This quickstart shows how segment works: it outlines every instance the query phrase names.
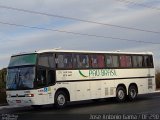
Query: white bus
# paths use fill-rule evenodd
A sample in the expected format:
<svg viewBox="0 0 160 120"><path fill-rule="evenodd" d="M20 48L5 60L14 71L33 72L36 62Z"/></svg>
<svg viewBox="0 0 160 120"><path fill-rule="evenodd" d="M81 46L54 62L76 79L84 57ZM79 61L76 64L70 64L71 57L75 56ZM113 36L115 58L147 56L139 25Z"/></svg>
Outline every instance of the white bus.
<svg viewBox="0 0 160 120"><path fill-rule="evenodd" d="M53 49L51 50L45 50L39 51L32 53L13 55L10 60L7 73L7 82L6 86L7 92L7 101L9 105L29 106L38 107L44 105L51 104L55 104L57 108L61 108L65 106L68 102L86 100L92 99L94 100L104 98L115 97L120 102L124 102L128 97L131 101L136 98L138 94L143 94L152 93L156 89L155 80L155 71L153 61L153 56L151 52L131 53L133 52L115 52L93 51L86 51L64 50L59 50Z"/></svg>

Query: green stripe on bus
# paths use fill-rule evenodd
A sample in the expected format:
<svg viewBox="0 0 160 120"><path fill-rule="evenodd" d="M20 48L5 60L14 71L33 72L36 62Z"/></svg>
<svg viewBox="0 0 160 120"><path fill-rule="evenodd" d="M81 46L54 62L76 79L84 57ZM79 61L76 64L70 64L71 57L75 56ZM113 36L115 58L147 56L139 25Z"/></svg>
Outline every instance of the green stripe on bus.
<svg viewBox="0 0 160 120"><path fill-rule="evenodd" d="M85 75L84 75L79 69L79 74L83 77L89 77Z"/></svg>

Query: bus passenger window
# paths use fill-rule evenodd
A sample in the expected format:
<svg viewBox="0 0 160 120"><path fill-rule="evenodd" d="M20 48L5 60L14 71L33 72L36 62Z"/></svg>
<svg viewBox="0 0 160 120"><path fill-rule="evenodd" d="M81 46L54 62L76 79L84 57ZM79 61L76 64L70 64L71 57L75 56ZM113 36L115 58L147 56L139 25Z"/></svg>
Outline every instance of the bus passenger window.
<svg viewBox="0 0 160 120"><path fill-rule="evenodd" d="M104 60L104 55L91 55L91 60L90 58L91 62L91 67L94 68L104 68L105 67Z"/></svg>
<svg viewBox="0 0 160 120"><path fill-rule="evenodd" d="M53 55L49 55L48 58L48 63L50 68L55 68L55 57Z"/></svg>
<svg viewBox="0 0 160 120"><path fill-rule="evenodd" d="M58 68L63 68L67 69L68 68L72 68L72 54L59 54L58 57Z"/></svg>
<svg viewBox="0 0 160 120"><path fill-rule="evenodd" d="M133 56L132 59L133 63L133 67L140 68L142 67L143 59L143 57L141 56Z"/></svg>
<svg viewBox="0 0 160 120"><path fill-rule="evenodd" d="M38 64L42 66L48 66L46 67L50 66L48 64L48 57L45 55L39 55L39 57Z"/></svg>
<svg viewBox="0 0 160 120"><path fill-rule="evenodd" d="M118 56L112 56L113 63L113 67L119 67L119 60Z"/></svg>
<svg viewBox="0 0 160 120"><path fill-rule="evenodd" d="M132 56L133 66L133 67L137 67L138 65L137 60L137 56Z"/></svg>
<svg viewBox="0 0 160 120"><path fill-rule="evenodd" d="M120 58L120 64L122 68L126 68L124 67L128 68L133 66L132 65L131 56L123 55L121 55Z"/></svg>
<svg viewBox="0 0 160 120"><path fill-rule="evenodd" d="M152 56L144 56L143 65L145 67L153 67L153 60Z"/></svg>
<svg viewBox="0 0 160 120"><path fill-rule="evenodd" d="M84 54L78 54L74 55L73 61L75 62L73 63L75 68L89 68L89 56Z"/></svg>
<svg viewBox="0 0 160 120"><path fill-rule="evenodd" d="M46 67L55 68L55 59L54 54L40 54L39 57L38 61L38 65Z"/></svg>
<svg viewBox="0 0 160 120"><path fill-rule="evenodd" d="M64 64L63 59L64 56L62 55L58 55L58 68L64 68Z"/></svg>
<svg viewBox="0 0 160 120"><path fill-rule="evenodd" d="M106 63L107 67L112 67L113 65L112 60L112 56L108 56L107 54L106 59Z"/></svg>
<svg viewBox="0 0 160 120"><path fill-rule="evenodd" d="M107 67L111 67L116 68L114 67L119 67L119 61L118 56L112 55L106 55L106 63Z"/></svg>

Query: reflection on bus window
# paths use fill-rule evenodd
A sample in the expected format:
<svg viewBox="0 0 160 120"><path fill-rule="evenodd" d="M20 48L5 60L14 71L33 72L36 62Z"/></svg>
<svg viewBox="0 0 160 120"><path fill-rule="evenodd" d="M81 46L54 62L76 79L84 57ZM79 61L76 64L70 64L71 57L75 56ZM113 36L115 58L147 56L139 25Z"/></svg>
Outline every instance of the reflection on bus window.
<svg viewBox="0 0 160 120"><path fill-rule="evenodd" d="M142 66L143 60L143 56L132 56L133 61L132 59L133 63L133 67L141 68Z"/></svg>
<svg viewBox="0 0 160 120"><path fill-rule="evenodd" d="M41 70L40 68L37 72L37 84L38 86L42 86L47 85L46 72L46 70L41 68Z"/></svg>
<svg viewBox="0 0 160 120"><path fill-rule="evenodd" d="M49 70L48 73L48 82L47 80L48 84L47 82L48 85L56 83L55 82L55 74L54 70Z"/></svg>
<svg viewBox="0 0 160 120"><path fill-rule="evenodd" d="M85 54L78 54L74 55L73 61L75 69L76 68L89 68L89 56Z"/></svg>
<svg viewBox="0 0 160 120"><path fill-rule="evenodd" d="M122 68L129 67L127 68L132 67L132 65L131 56L123 55L121 55L120 58L120 64Z"/></svg>
<svg viewBox="0 0 160 120"><path fill-rule="evenodd" d="M106 55L106 63L107 67L119 67L119 61L118 56L112 55Z"/></svg>
<svg viewBox="0 0 160 120"><path fill-rule="evenodd" d="M104 68L105 67L104 60L104 55L91 55L90 59L91 57L91 67L94 68Z"/></svg>
<svg viewBox="0 0 160 120"><path fill-rule="evenodd" d="M41 67L42 66L48 67L55 68L55 58L53 54L41 54L42 55L39 55L38 63Z"/></svg>
<svg viewBox="0 0 160 120"><path fill-rule="evenodd" d="M27 54L25 55L20 55L11 57L10 64L9 62L9 67L12 67L26 65L35 65L36 63L37 54Z"/></svg>
<svg viewBox="0 0 160 120"><path fill-rule="evenodd" d="M58 68L72 68L72 54L59 54L58 57Z"/></svg>
<svg viewBox="0 0 160 120"><path fill-rule="evenodd" d="M16 68L12 68L8 69L7 77L7 81L6 88L9 89L27 89L35 87L33 86L33 82L35 78L35 68L33 67L24 67L18 68L18 67Z"/></svg>
<svg viewBox="0 0 160 120"><path fill-rule="evenodd" d="M153 67L153 60L152 56L144 56L143 65L145 67Z"/></svg>

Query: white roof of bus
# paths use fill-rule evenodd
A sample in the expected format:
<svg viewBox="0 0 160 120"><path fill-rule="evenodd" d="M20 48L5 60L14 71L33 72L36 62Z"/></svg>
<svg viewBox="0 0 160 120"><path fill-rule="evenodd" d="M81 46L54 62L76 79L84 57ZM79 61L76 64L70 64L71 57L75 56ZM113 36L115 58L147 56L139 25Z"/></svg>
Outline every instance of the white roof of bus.
<svg viewBox="0 0 160 120"><path fill-rule="evenodd" d="M46 50L41 50L33 52L27 52L29 53L26 52L25 54L25 52L17 54L11 55L13 56L20 55L29 54L36 53L40 53L55 52L70 52L75 53L73 52L78 53L108 53L123 54L154 54L151 52L132 52L118 51L120 50L116 51L95 51L81 50L69 50L55 49L50 49Z"/></svg>
<svg viewBox="0 0 160 120"><path fill-rule="evenodd" d="M47 50L44 50L36 51L36 53L40 53L53 52L71 52L75 53L73 52L78 53L110 53L123 54L154 54L151 52L130 52L118 51L120 50L116 51L96 51L92 50L94 51L82 50L69 50L55 49L51 49Z"/></svg>

